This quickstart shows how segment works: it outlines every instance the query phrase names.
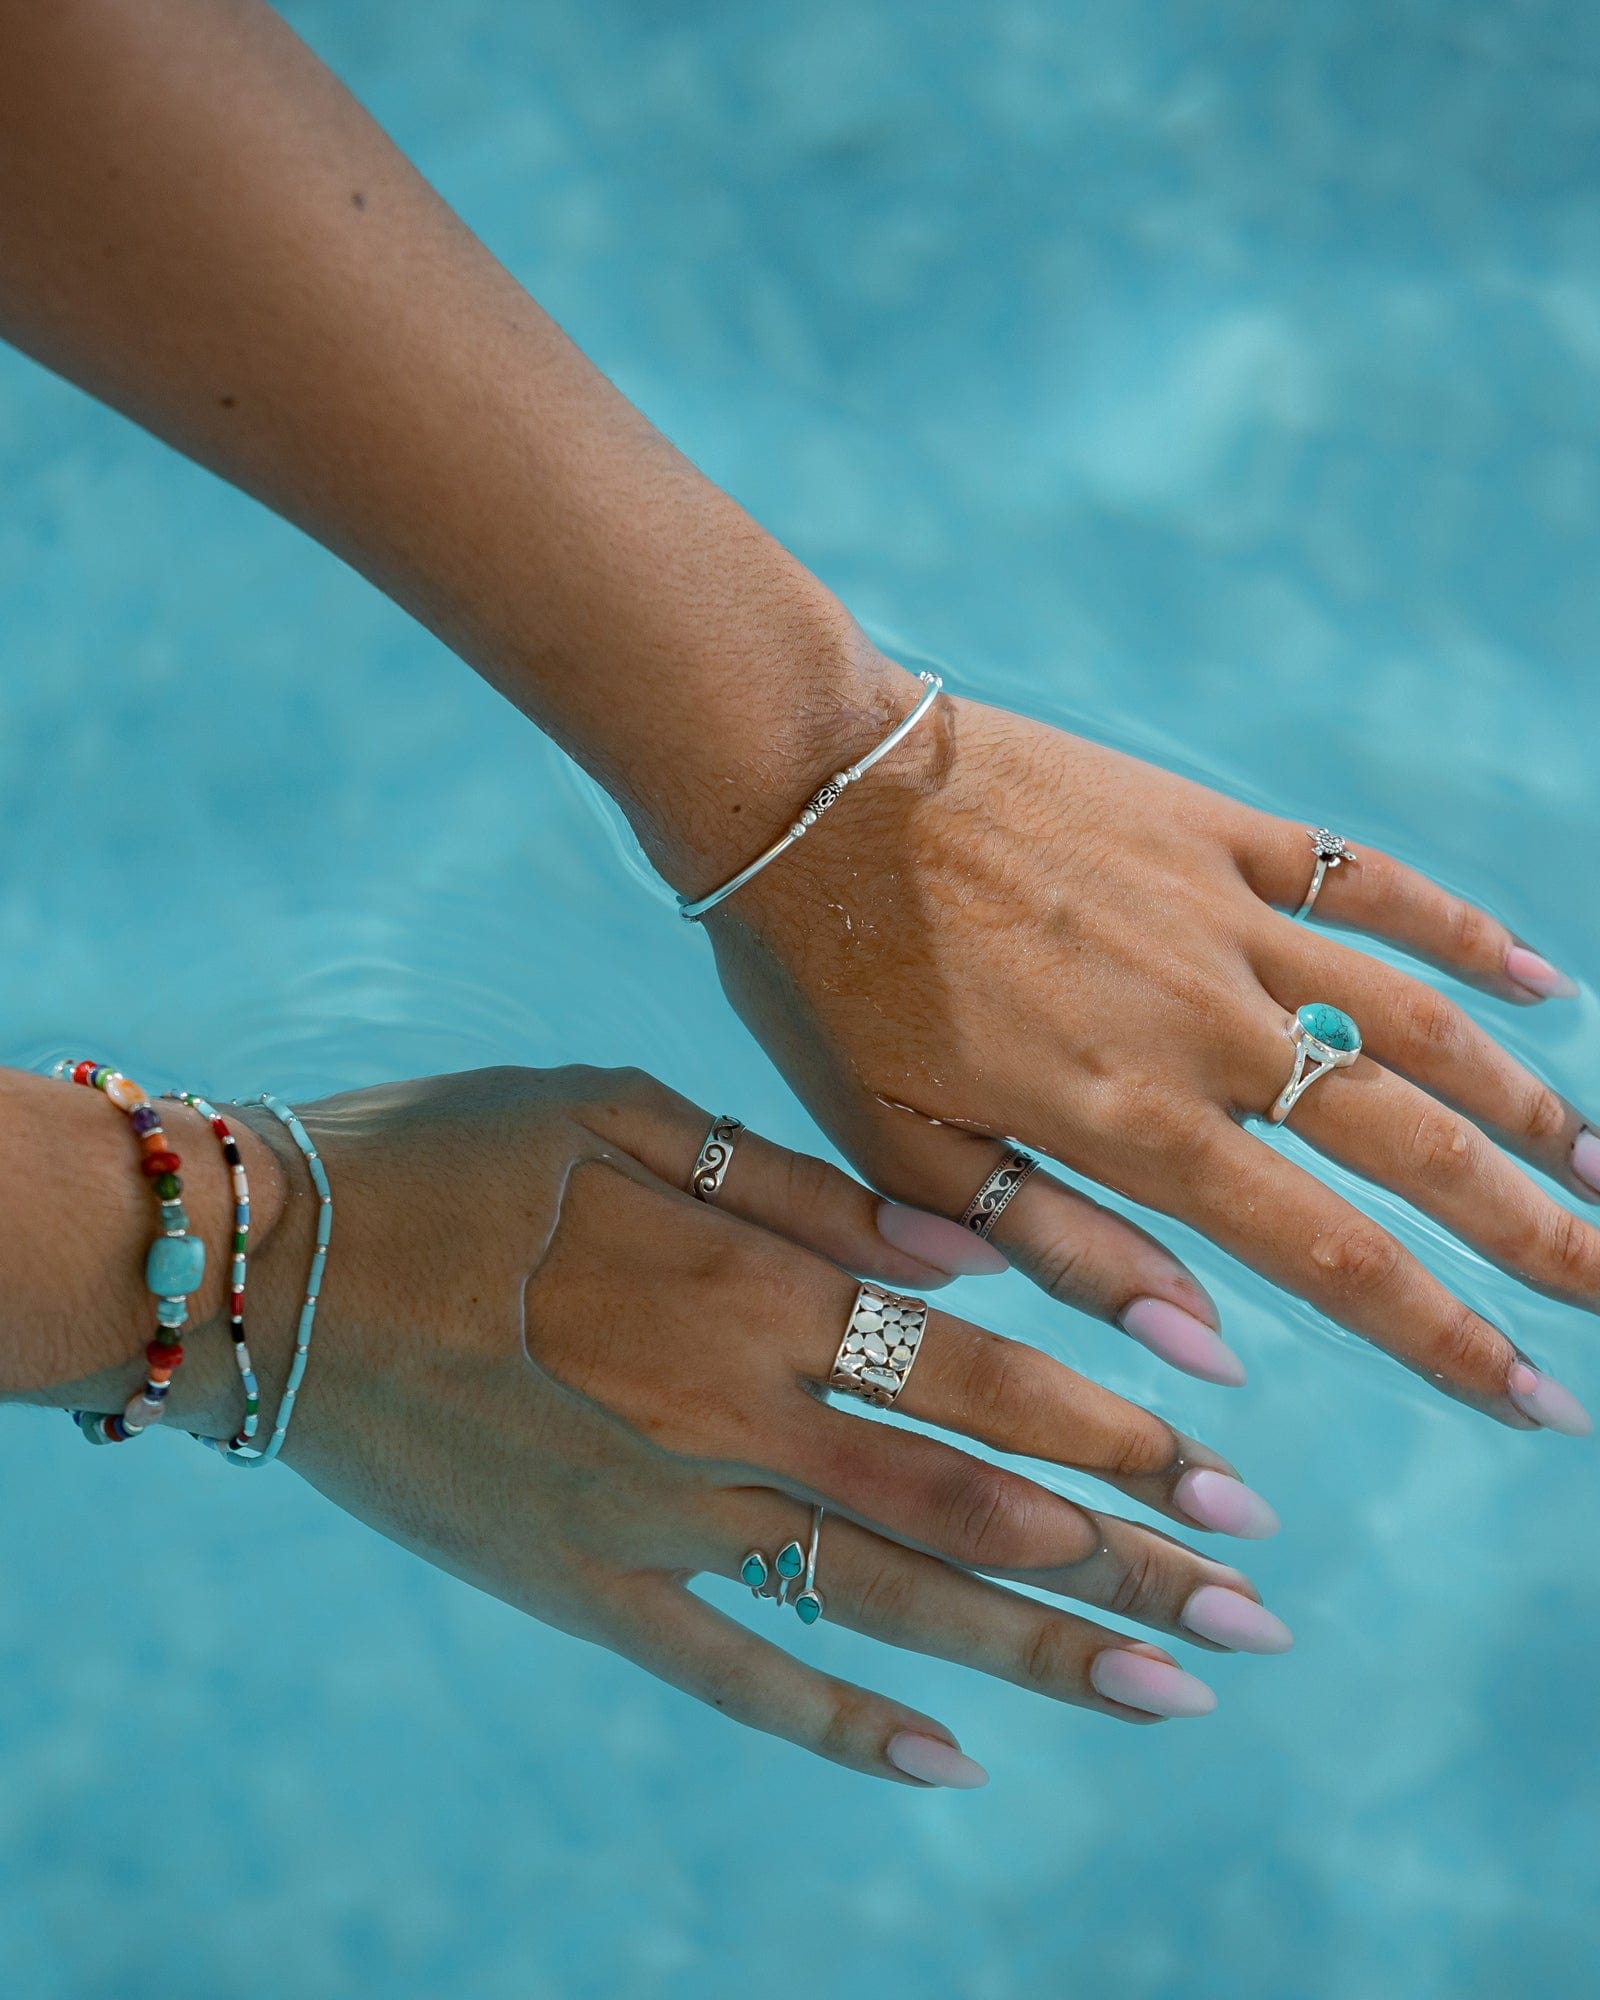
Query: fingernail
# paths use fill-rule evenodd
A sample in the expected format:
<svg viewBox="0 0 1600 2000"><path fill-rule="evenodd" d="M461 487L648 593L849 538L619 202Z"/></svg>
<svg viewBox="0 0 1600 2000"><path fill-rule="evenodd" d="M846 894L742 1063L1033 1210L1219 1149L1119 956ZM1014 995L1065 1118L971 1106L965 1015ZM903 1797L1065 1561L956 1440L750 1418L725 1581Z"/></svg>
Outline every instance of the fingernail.
<svg viewBox="0 0 1600 2000"><path fill-rule="evenodd" d="M1208 1468L1195 1468L1183 1473L1173 1490L1175 1503L1197 1524L1243 1539L1266 1539L1279 1532L1280 1522L1273 1508L1260 1496L1233 1476Z"/></svg>
<svg viewBox="0 0 1600 2000"><path fill-rule="evenodd" d="M1090 1683L1101 1696L1125 1706L1167 1718L1190 1718L1206 1715L1217 1707L1217 1696L1207 1684L1176 1666L1121 1648L1109 1648L1097 1654L1090 1666Z"/></svg>
<svg viewBox="0 0 1600 2000"><path fill-rule="evenodd" d="M1292 1632L1283 1621L1240 1591L1214 1585L1203 1585L1193 1592L1180 1612L1180 1622L1197 1635L1232 1650L1258 1654L1279 1654L1289 1651L1294 1643Z"/></svg>
<svg viewBox="0 0 1600 2000"><path fill-rule="evenodd" d="M1553 1378L1542 1374L1524 1361L1513 1365L1508 1381L1509 1397L1522 1413L1541 1427L1571 1437L1586 1437L1592 1433L1592 1419L1573 1393Z"/></svg>
<svg viewBox="0 0 1600 2000"><path fill-rule="evenodd" d="M1595 1193L1600 1193L1600 1133L1586 1128L1579 1132L1572 1149L1571 1164L1574 1175Z"/></svg>
<svg viewBox="0 0 1600 2000"><path fill-rule="evenodd" d="M903 1773L932 1786L959 1789L976 1789L987 1785L990 1776L982 1766L945 1741L914 1732L901 1732L889 1740L885 1751L888 1761Z"/></svg>
<svg viewBox="0 0 1600 2000"><path fill-rule="evenodd" d="M1513 981L1541 998L1570 998L1577 995L1579 988L1575 982L1539 954L1520 944L1513 944L1506 953L1505 970Z"/></svg>
<svg viewBox="0 0 1600 2000"><path fill-rule="evenodd" d="M1226 1386L1242 1386L1247 1374L1238 1356L1200 1319L1166 1300L1148 1296L1134 1301L1118 1316L1122 1328L1131 1337L1175 1367L1202 1380Z"/></svg>
<svg viewBox="0 0 1600 2000"><path fill-rule="evenodd" d="M952 1276L997 1274L1010 1268L1007 1258L986 1239L944 1217L906 1205L886 1201L879 1206L876 1219L880 1235L894 1247Z"/></svg>

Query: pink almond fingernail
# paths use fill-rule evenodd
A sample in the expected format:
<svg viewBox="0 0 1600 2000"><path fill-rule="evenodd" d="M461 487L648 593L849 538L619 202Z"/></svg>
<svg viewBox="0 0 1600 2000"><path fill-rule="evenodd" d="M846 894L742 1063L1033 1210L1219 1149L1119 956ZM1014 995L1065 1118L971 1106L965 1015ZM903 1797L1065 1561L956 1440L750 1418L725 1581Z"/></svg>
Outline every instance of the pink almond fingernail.
<svg viewBox="0 0 1600 2000"><path fill-rule="evenodd" d="M1089 1678L1094 1690L1107 1700L1168 1719L1199 1717L1210 1713L1217 1707L1217 1695L1207 1684L1178 1667L1123 1648L1109 1648L1098 1653L1091 1664Z"/></svg>
<svg viewBox="0 0 1600 2000"><path fill-rule="evenodd" d="M1217 1585L1202 1585L1192 1592L1180 1614L1180 1623L1199 1636L1231 1650L1266 1655L1281 1654L1293 1649L1293 1634L1282 1620L1242 1592Z"/></svg>
<svg viewBox="0 0 1600 2000"><path fill-rule="evenodd" d="M1278 1533L1281 1524L1275 1511L1265 1500L1237 1478L1210 1468L1194 1468L1181 1475L1173 1490L1175 1502L1196 1524L1243 1539L1266 1539Z"/></svg>
<svg viewBox="0 0 1600 2000"><path fill-rule="evenodd" d="M1539 954L1520 944L1512 944L1505 955L1505 971L1514 982L1541 998L1574 998L1579 992L1578 984Z"/></svg>
<svg viewBox="0 0 1600 2000"><path fill-rule="evenodd" d="M889 1762L903 1773L931 1786L958 1789L977 1789L989 1784L989 1775L983 1767L944 1740L909 1731L896 1734L884 1748Z"/></svg>
<svg viewBox="0 0 1600 2000"><path fill-rule="evenodd" d="M1574 1394L1558 1381L1520 1360L1511 1370L1507 1386L1510 1399L1522 1413L1542 1428L1570 1437L1587 1437L1593 1432L1592 1419Z"/></svg>
<svg viewBox="0 0 1600 2000"><path fill-rule="evenodd" d="M1580 1131L1574 1142L1571 1157L1571 1165L1574 1175L1590 1189L1600 1195L1600 1134L1587 1127Z"/></svg>
<svg viewBox="0 0 1600 2000"><path fill-rule="evenodd" d="M877 1227L884 1240L898 1250L952 1276L1000 1274L1010 1267L1007 1258L986 1239L944 1217L904 1204L885 1202L877 1208Z"/></svg>
<svg viewBox="0 0 1600 2000"><path fill-rule="evenodd" d="M1223 1386L1240 1387L1246 1382L1246 1370L1236 1353L1203 1321L1167 1300L1147 1296L1134 1301L1119 1314L1119 1323L1129 1336L1173 1366L1194 1377Z"/></svg>

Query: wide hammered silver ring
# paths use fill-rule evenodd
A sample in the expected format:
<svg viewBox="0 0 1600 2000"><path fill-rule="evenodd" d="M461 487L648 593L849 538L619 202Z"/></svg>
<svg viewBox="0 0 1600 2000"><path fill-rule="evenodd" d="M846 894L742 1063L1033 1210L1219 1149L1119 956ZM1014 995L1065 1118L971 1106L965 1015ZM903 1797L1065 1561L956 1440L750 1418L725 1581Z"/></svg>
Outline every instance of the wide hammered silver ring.
<svg viewBox="0 0 1600 2000"><path fill-rule="evenodd" d="M1017 1148L1008 1153L1003 1161L985 1178L960 1218L960 1224L980 1237L987 1238L997 1219L1039 1163L1035 1157Z"/></svg>
<svg viewBox="0 0 1600 2000"><path fill-rule="evenodd" d="M892 1406L901 1392L919 1352L930 1308L919 1298L897 1294L868 1282L859 1285L843 1338L831 1368L828 1387L854 1395L878 1407Z"/></svg>
<svg viewBox="0 0 1600 2000"><path fill-rule="evenodd" d="M714 1121L700 1149L689 1179L688 1188L695 1197L709 1204L715 1200L730 1165L737 1137L746 1129L740 1120L720 1115Z"/></svg>
<svg viewBox="0 0 1600 2000"><path fill-rule="evenodd" d="M1321 891L1328 872L1346 862L1356 862L1360 857L1342 838L1325 827L1305 829L1313 845L1314 868L1308 892L1294 917L1298 921L1309 916Z"/></svg>
<svg viewBox="0 0 1600 2000"><path fill-rule="evenodd" d="M1304 1092L1329 1071L1353 1065L1361 1051L1361 1037L1357 1025L1346 1012L1328 1003L1314 1003L1302 1006L1288 1024L1288 1032L1296 1050L1293 1068L1287 1083L1267 1113L1270 1123L1283 1124Z"/></svg>

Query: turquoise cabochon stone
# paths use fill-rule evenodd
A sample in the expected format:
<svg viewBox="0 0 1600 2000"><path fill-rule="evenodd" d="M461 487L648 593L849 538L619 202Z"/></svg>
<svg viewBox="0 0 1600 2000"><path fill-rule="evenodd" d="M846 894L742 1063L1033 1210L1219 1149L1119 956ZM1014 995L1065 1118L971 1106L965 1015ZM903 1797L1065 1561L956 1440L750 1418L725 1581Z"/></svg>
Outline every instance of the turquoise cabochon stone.
<svg viewBox="0 0 1600 2000"><path fill-rule="evenodd" d="M162 1236L151 1244L146 1263L146 1285L151 1292L161 1297L182 1297L194 1293L201 1284L205 1270L206 1250L203 1239L191 1236L171 1237Z"/></svg>
<svg viewBox="0 0 1600 2000"><path fill-rule="evenodd" d="M795 1600L795 1609L801 1621L809 1625L815 1623L821 1617L822 1607L819 1597L809 1594L803 1594Z"/></svg>
<svg viewBox="0 0 1600 2000"><path fill-rule="evenodd" d="M1297 1017L1304 1031L1326 1046L1339 1052L1353 1052L1361 1049L1361 1036L1355 1021L1342 1010L1328 1003L1313 1003L1298 1008Z"/></svg>
<svg viewBox="0 0 1600 2000"><path fill-rule="evenodd" d="M792 1579L801 1575L805 1565L804 1553L798 1541L792 1541L780 1550L776 1558L776 1569L781 1576Z"/></svg>
<svg viewBox="0 0 1600 2000"><path fill-rule="evenodd" d="M741 1578L744 1583L753 1588L758 1588L766 1582L768 1574L766 1562L759 1554L752 1554L745 1559L741 1567Z"/></svg>

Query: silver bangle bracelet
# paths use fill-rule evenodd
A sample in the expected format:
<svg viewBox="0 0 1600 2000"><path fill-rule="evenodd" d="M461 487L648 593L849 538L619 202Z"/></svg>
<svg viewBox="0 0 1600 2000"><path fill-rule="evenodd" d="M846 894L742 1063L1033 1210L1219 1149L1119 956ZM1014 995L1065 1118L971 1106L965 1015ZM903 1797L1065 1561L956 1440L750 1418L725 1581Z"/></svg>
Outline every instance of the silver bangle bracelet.
<svg viewBox="0 0 1600 2000"><path fill-rule="evenodd" d="M900 723L858 762L837 773L810 798L784 835L730 880L699 898L677 898L681 917L695 922L742 887L797 842L837 800L846 787L860 779L903 740L927 713L942 690L942 677L929 669L917 674L925 689L913 708Z"/></svg>

